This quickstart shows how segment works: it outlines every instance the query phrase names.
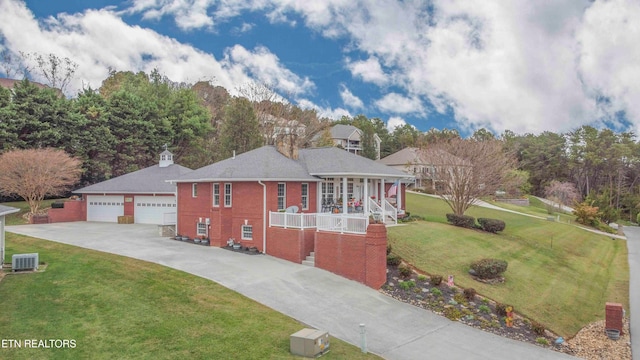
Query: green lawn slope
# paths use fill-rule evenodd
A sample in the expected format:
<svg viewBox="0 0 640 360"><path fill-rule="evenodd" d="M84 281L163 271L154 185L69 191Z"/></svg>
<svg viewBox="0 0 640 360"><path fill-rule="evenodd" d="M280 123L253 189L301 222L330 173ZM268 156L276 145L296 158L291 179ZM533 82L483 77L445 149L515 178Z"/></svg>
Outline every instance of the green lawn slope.
<svg viewBox="0 0 640 360"><path fill-rule="evenodd" d="M36 252L48 265L43 273L7 275L0 282L0 297L2 304L0 315L0 339L75 340L75 348L59 349L29 348L0 348L0 358L7 359L242 359L297 359L289 353L289 335L307 326L210 281L159 265L123 257L7 233L7 260L12 254ZM364 354L356 347L332 338L331 350L323 359L370 359L379 357Z"/></svg>
<svg viewBox="0 0 640 360"><path fill-rule="evenodd" d="M463 287L473 287L481 294L500 302L513 305L516 311L544 324L549 329L565 337L571 337L587 324L604 318L605 302L620 302L628 309L629 272L626 242L622 240L614 240L609 236L592 233L568 224L549 221L501 211L477 207L471 208L466 214L472 216L500 219L506 222L506 228L501 234L492 234L474 230L458 228L447 224L445 214L451 210L442 200L420 194L407 193L406 207L411 213L425 217L427 221L412 222L407 225L389 228L389 240L394 252L411 264L429 274L454 275L456 284ZM488 285L473 280L468 274L471 262L482 258L496 258L506 260L509 264L504 284ZM537 213L533 208L526 212Z"/></svg>

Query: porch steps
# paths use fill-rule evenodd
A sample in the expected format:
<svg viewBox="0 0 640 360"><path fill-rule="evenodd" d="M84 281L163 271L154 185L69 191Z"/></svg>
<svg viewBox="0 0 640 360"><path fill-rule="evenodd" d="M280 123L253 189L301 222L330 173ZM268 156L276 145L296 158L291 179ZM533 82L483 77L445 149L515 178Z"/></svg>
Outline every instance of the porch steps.
<svg viewBox="0 0 640 360"><path fill-rule="evenodd" d="M302 265L306 265L308 266L315 267L315 253L313 252L311 252L309 256L307 256L305 260L302 261Z"/></svg>

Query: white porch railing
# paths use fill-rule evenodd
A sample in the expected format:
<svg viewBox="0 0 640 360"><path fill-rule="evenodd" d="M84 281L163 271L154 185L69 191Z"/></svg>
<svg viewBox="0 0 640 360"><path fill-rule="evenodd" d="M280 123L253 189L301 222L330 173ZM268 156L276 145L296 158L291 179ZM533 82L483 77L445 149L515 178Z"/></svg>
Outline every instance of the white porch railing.
<svg viewBox="0 0 640 360"><path fill-rule="evenodd" d="M345 233L361 234L365 234L369 223L369 219L368 216L347 214L339 213L341 214L320 213L316 215L317 230Z"/></svg>
<svg viewBox="0 0 640 360"><path fill-rule="evenodd" d="M323 213L308 213L304 214L300 213L269 212L269 227L278 227L298 229L305 229L314 228L318 230L334 232L360 234L365 234L369 223L369 218L363 214Z"/></svg>
<svg viewBox="0 0 640 360"><path fill-rule="evenodd" d="M297 213L275 212L269 212L269 226L289 228L305 229L310 228L316 228L316 214L312 213Z"/></svg>
<svg viewBox="0 0 640 360"><path fill-rule="evenodd" d="M397 215L398 211L396 207L391 204L390 202L385 199L384 201L385 211L385 216L387 216L391 217L393 221L397 224Z"/></svg>

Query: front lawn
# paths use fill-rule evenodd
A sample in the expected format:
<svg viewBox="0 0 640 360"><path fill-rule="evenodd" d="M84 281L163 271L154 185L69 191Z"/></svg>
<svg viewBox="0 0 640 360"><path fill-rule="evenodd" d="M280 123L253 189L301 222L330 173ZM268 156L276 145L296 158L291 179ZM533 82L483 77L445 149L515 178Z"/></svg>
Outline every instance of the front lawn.
<svg viewBox="0 0 640 360"><path fill-rule="evenodd" d="M456 284L463 287L473 287L481 294L500 302L513 305L516 311L544 324L553 331L565 337L570 337L587 324L604 318L605 301L620 302L628 310L629 271L626 242L603 235L595 234L570 225L494 210L474 207L468 211L467 215L500 219L506 222L506 228L503 233L496 235L475 230L457 228L447 224L445 214L451 211L442 200L417 194L407 194L407 209L413 214L424 216L428 221L420 221L389 229L389 239L394 252L413 265L429 274L454 275ZM505 274L506 282L498 285L489 285L474 281L468 274L469 266L472 262L482 258L498 258L508 261L509 265Z"/></svg>
<svg viewBox="0 0 640 360"><path fill-rule="evenodd" d="M289 336L307 326L211 281L159 265L123 257L8 233L7 238L7 260L15 253L39 252L40 260L47 263L46 271L33 274L6 275L0 282L0 297L2 304L0 315L0 339L75 340L75 348L63 349L45 349L9 348L0 349L0 358L23 359L46 359L50 358L71 359L175 359L179 358L212 359L296 359L289 352ZM361 353L359 348L332 338L331 351L322 358L331 359L369 359L378 357Z"/></svg>

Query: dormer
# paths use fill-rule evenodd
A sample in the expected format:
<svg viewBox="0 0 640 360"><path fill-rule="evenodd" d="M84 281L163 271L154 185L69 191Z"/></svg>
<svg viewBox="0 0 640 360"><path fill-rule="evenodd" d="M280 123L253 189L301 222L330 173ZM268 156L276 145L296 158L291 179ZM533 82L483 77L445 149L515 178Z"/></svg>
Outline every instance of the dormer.
<svg viewBox="0 0 640 360"><path fill-rule="evenodd" d="M173 158L173 154L167 150L164 150L160 155L159 167L164 168L162 167L167 167L173 164L174 164Z"/></svg>

